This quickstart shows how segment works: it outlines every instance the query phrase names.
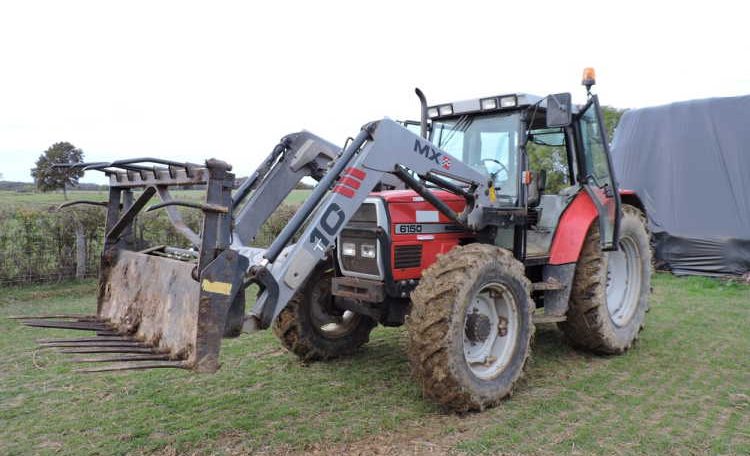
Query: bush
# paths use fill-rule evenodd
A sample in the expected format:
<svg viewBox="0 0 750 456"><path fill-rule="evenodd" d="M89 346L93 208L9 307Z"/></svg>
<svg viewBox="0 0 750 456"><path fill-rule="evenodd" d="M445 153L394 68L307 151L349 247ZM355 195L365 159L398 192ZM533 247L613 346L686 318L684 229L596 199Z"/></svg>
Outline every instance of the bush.
<svg viewBox="0 0 750 456"><path fill-rule="evenodd" d="M105 211L102 207L81 206L73 210L69 209L57 212L51 209L17 207L0 209L0 285L56 281L75 277L77 264L76 245L76 232L82 233L85 240L86 276L96 276L99 268L99 258L103 247ZM190 243L170 223L164 210L150 213L141 213L136 222L134 235L139 249L162 244L189 249ZM282 230L296 210L295 206L282 204L263 226L253 245L266 247ZM196 232L200 233L202 222L201 212L193 210L185 210L181 212L184 222Z"/></svg>

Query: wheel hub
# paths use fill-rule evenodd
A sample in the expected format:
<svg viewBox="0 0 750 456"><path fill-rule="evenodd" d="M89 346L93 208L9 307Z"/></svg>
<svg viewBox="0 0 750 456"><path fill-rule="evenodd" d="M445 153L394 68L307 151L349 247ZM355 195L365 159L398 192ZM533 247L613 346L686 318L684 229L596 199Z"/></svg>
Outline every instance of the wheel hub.
<svg viewBox="0 0 750 456"><path fill-rule="evenodd" d="M486 316L477 312L473 312L467 316L465 330L466 336L470 341L475 343L485 341L490 334L491 330L491 323L489 317Z"/></svg>
<svg viewBox="0 0 750 456"><path fill-rule="evenodd" d="M360 315L350 311L341 312L334 308L333 301L328 285L331 281L322 279L312 290L310 296L311 305L310 308L310 314L313 324L318 332L326 337L331 338L343 337L350 333L358 324L360 319Z"/></svg>
<svg viewBox="0 0 750 456"><path fill-rule="evenodd" d="M506 285L495 282L491 282L480 288L473 298L465 313L464 322L464 341L463 346L465 359L469 368L474 375L483 380L493 379L502 373L510 361L515 350L520 321L518 311L518 304L514 295Z"/></svg>

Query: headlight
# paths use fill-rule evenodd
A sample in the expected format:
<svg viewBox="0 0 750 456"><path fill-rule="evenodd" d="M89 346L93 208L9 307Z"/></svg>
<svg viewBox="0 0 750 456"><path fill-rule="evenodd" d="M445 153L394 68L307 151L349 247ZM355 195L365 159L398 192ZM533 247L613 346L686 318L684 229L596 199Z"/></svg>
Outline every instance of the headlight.
<svg viewBox="0 0 750 456"><path fill-rule="evenodd" d="M356 256L356 247L354 243L345 242L342 246L342 254L345 256Z"/></svg>
<svg viewBox="0 0 750 456"><path fill-rule="evenodd" d="M427 112L428 117L436 117L439 115L438 108L434 107L430 108L429 108Z"/></svg>
<svg viewBox="0 0 750 456"><path fill-rule="evenodd" d="M360 253L363 258L375 258L376 256L376 249L375 245L369 244L362 244L361 247Z"/></svg>

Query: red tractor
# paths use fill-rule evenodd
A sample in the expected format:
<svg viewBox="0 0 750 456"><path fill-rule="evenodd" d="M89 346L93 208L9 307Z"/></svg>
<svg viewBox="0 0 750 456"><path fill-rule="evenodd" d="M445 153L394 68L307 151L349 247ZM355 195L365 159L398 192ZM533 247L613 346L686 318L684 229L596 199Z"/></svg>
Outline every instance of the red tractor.
<svg viewBox="0 0 750 456"><path fill-rule="evenodd" d="M484 409L509 395L522 373L531 349L535 323L557 323L573 345L596 353L615 354L628 350L642 329L650 292L651 252L643 206L635 193L619 189L613 173L598 97L590 93L594 75L586 72L587 104L575 108L568 93L539 97L523 94L510 94L428 106L421 91L422 121L405 125L386 119L365 125L358 136L342 149L305 131L286 136L254 174L235 190L229 165L212 159L203 166L148 158L86 165L110 175L110 196L97 314L86 318L28 319L29 325L96 330L102 337L74 341L83 352L108 353L115 342L101 343L103 338L152 347L148 351L86 360L126 362L88 370L178 366L204 372L216 371L221 337L237 336L241 328L272 328L286 348L305 360L326 359L351 353L367 342L375 325L408 327L407 354L415 377L427 397L453 410ZM134 251L132 220L156 193L163 201L148 210L163 208L195 249L163 247ZM250 247L263 222L305 175L320 182L268 249ZM166 187L207 184L207 196L204 204L173 200ZM188 206L204 211L204 222L200 235L185 226L174 206ZM254 282L261 288L251 312L245 313L245 288Z"/></svg>

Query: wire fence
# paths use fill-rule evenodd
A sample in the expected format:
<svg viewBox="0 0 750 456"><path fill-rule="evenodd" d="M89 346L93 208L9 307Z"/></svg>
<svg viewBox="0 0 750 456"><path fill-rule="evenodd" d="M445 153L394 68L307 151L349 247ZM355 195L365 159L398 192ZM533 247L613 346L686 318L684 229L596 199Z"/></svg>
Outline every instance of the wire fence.
<svg viewBox="0 0 750 456"><path fill-rule="evenodd" d="M75 278L97 277L103 245L105 212L103 208L87 207L57 212L47 209L14 207L0 210L0 287L37 283L46 283ZM159 245L187 248L191 245L174 229L164 213L149 213L139 216L135 223L134 236L138 249ZM266 246L278 235L295 211L295 207L282 204L263 226L253 245ZM202 220L199 211L186 211L181 214L186 224L199 233Z"/></svg>

